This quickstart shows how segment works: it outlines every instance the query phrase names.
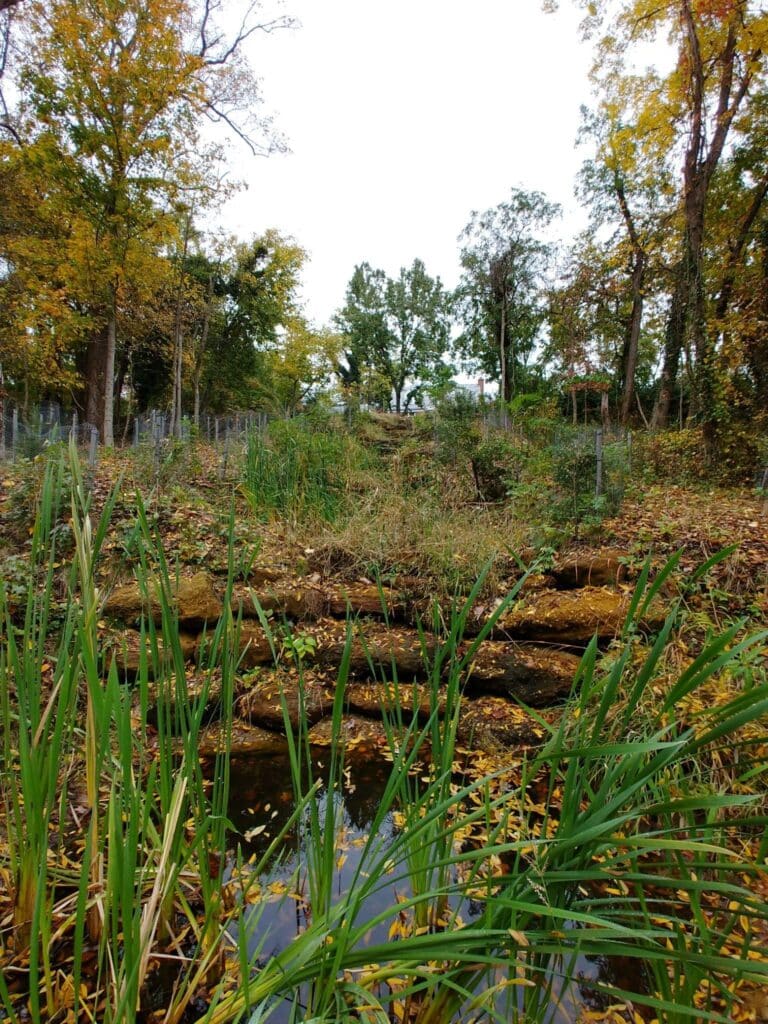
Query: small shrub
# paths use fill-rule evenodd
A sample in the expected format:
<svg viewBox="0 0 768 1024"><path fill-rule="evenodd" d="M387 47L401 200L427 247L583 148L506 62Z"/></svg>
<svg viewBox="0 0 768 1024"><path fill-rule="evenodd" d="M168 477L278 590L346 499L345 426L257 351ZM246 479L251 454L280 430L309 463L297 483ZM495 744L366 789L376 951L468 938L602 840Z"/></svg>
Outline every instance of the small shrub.
<svg viewBox="0 0 768 1024"><path fill-rule="evenodd" d="M634 450L633 456L646 479L698 482L704 479L707 471L703 436L699 430L693 429L678 430L638 434L633 442Z"/></svg>
<svg viewBox="0 0 768 1024"><path fill-rule="evenodd" d="M602 518L618 511L623 497L628 469L628 454L625 442L617 441L603 444L603 453L601 489L597 494L597 460L595 435L591 433L578 433L554 445L552 451L552 474L554 489L552 507L552 517L555 522L599 523Z"/></svg>
<svg viewBox="0 0 768 1024"><path fill-rule="evenodd" d="M345 493L349 471L360 463L359 448L347 434L322 430L314 430L300 419L272 422L267 437L258 431L250 432L247 442L244 489L253 507L265 512L275 512L300 517L315 515L330 522L338 516Z"/></svg>
<svg viewBox="0 0 768 1024"><path fill-rule="evenodd" d="M522 465L524 458L520 449L506 434L494 432L488 434L480 440L471 456L471 463L478 498L482 501L492 502L504 500L507 496L511 486L519 481Z"/></svg>

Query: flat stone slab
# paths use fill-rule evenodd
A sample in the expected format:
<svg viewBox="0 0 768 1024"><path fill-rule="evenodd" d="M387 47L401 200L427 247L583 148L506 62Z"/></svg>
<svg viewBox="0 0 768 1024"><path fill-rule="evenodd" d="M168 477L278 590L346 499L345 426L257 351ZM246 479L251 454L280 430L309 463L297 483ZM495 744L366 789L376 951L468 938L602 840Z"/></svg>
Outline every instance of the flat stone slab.
<svg viewBox="0 0 768 1024"><path fill-rule="evenodd" d="M486 696L473 700L467 699L462 703L457 732L457 742L465 748L486 753L496 753L517 748L528 748L540 746L548 737L547 731L530 714L520 707L501 697Z"/></svg>
<svg viewBox="0 0 768 1024"><path fill-rule="evenodd" d="M236 713L240 719L277 731L284 731L286 713L292 729L297 730L301 721L312 724L331 713L333 706L333 692L325 684L308 673L301 677L283 672L273 672L247 689L236 701Z"/></svg>
<svg viewBox="0 0 768 1024"><path fill-rule="evenodd" d="M233 614L241 613L244 619L257 619L259 605L264 612L273 612L298 621L313 620L328 616L339 618L362 616L388 617L392 619L401 619L406 615L407 605L401 596L390 588L381 588L369 583L355 583L326 586L316 583L308 583L304 585L291 585L283 583L257 589L238 584L233 590L232 607Z"/></svg>
<svg viewBox="0 0 768 1024"><path fill-rule="evenodd" d="M181 578L171 597L179 622L189 629L217 622L223 612L222 604L207 573L198 573L193 576ZM161 621L161 603L159 597L159 585L158 581L148 580L147 593L143 592L138 582L134 581L115 588L106 601L103 610L105 615L126 623L138 623L142 617L151 618L158 625Z"/></svg>
<svg viewBox="0 0 768 1024"><path fill-rule="evenodd" d="M577 590L540 592L500 618L494 630L494 635L502 634L514 638L536 639L543 642L582 645L587 644L595 634L602 639L614 637L622 631L629 609L632 595L605 588L585 587ZM660 628L664 620L665 612L661 605L653 604L640 625L650 631Z"/></svg>
<svg viewBox="0 0 768 1024"><path fill-rule="evenodd" d="M286 740L284 735L247 723L237 721L232 724L229 749L232 757L265 755L286 752ZM197 750L200 758L213 758L227 749L227 739L225 727L220 723L214 723L201 729L199 734Z"/></svg>
<svg viewBox="0 0 768 1024"><path fill-rule="evenodd" d="M275 664L275 657L280 658L282 650L280 636L273 637L273 641L276 645L274 654L267 635L260 625L245 622L240 625L239 638L240 669L250 669L258 666L271 665Z"/></svg>
<svg viewBox="0 0 768 1024"><path fill-rule="evenodd" d="M558 560L549 573L555 586L564 589L588 586L596 587L614 586L623 581L627 575L626 553L618 551L605 550L594 552L588 551L570 554Z"/></svg>
<svg viewBox="0 0 768 1024"><path fill-rule="evenodd" d="M164 685L153 682L149 684L147 697L149 704L150 711L155 712L162 695L172 709L177 704L180 692L184 694L186 699L192 704L199 702L204 697L207 710L220 703L222 692L221 674L219 670L211 673L196 672L193 668L189 668L179 683L175 675L170 676ZM156 720L156 714L151 714L151 719ZM163 685L162 693L159 685Z"/></svg>
<svg viewBox="0 0 768 1024"><path fill-rule="evenodd" d="M402 715L403 721L409 722L415 713L421 722L427 720L432 713L433 703L431 688L422 684L400 684L396 686L390 682L370 682L349 680L345 690L345 706L352 712L374 718L381 718L383 714ZM446 700L445 690L441 687L436 694L438 715L442 716L445 710Z"/></svg>
<svg viewBox="0 0 768 1024"><path fill-rule="evenodd" d="M341 720L339 736L344 746L348 750L359 748L366 750L373 748L384 750L390 749L385 728L382 722L378 720L355 715L348 715ZM311 745L318 746L331 746L334 732L332 718L325 718L312 727L308 734L308 740Z"/></svg>
<svg viewBox="0 0 768 1024"><path fill-rule="evenodd" d="M142 636L140 632L132 629L127 629L120 631L113 631L101 636L100 641L101 652L105 671L109 669L110 663L114 659L119 676L133 678L139 673L142 659ZM186 633L179 633L179 642L184 660L189 661L194 657L197 646L197 636ZM143 645L149 677L154 678L155 673L153 664L152 643L145 634ZM158 658L162 662L171 661L171 654L167 653L162 638L158 636L157 641Z"/></svg>
<svg viewBox="0 0 768 1024"><path fill-rule="evenodd" d="M496 640L482 642L465 672L464 679L472 693L492 693L516 697L525 703L540 706L560 700L570 691L579 662L578 657L561 651L507 641ZM349 660L350 675L368 681L391 682L395 677L402 687L429 676L441 641L436 635L402 627L387 627L374 623L353 626ZM334 620L323 620L296 633L305 665L335 672L344 658L347 641L347 625ZM262 627L244 623L240 633L241 667L250 668L278 663L287 667L292 665L291 647L277 632L273 637L275 656ZM470 648L468 640L459 649L460 656ZM442 667L444 673L450 669L447 664Z"/></svg>
<svg viewBox="0 0 768 1024"><path fill-rule="evenodd" d="M320 618L327 613L327 599L323 590L315 586L300 587L277 584L257 590L243 585L237 585L233 588L232 607L233 615L242 614L243 619L259 619L259 608L265 613L272 612L296 620L311 620Z"/></svg>
<svg viewBox="0 0 768 1024"><path fill-rule="evenodd" d="M479 647L465 676L468 691L514 697L526 704L536 707L543 707L560 701L570 693L580 661L578 656L555 649L526 644L497 641L485 641Z"/></svg>

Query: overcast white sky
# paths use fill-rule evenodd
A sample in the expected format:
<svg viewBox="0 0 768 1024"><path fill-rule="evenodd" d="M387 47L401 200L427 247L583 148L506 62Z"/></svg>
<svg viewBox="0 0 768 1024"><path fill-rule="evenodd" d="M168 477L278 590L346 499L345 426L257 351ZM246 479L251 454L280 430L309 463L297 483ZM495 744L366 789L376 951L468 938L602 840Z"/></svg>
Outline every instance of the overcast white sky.
<svg viewBox="0 0 768 1024"><path fill-rule="evenodd" d="M291 153L254 160L239 146L231 144L232 169L250 186L224 210L224 226L244 239L271 226L294 236L312 257L303 277L306 313L318 324L328 322L341 303L355 264L366 260L392 274L418 257L451 288L459 273L457 237L474 209L485 209L506 199L512 186L543 191L567 210L559 230L563 237L571 236L584 220L573 197L574 176L585 154L575 149L580 104L589 101L587 74L591 54L578 38L578 17L567 0L558 15L544 15L537 0L288 0L284 9L302 22L295 30L259 37L252 49L253 63L262 78L265 104L288 139Z"/></svg>

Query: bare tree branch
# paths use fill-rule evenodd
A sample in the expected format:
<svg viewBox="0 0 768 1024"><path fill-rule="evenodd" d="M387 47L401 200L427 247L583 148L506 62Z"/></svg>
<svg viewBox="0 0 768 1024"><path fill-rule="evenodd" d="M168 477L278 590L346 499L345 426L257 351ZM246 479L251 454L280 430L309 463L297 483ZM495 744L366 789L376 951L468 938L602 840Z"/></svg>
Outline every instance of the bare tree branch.
<svg viewBox="0 0 768 1024"><path fill-rule="evenodd" d="M242 140L253 155L265 155L269 152L271 147L258 146L236 123L231 117L213 103L209 102L206 106L206 115L213 123L222 122Z"/></svg>
<svg viewBox="0 0 768 1024"><path fill-rule="evenodd" d="M225 38L224 33L215 31L213 24L213 15L220 5L216 0L204 0L199 32L200 43L198 54L205 62L207 66L219 66L227 64L237 53L245 42L257 32L271 33L278 30L295 27L298 21L290 16L280 16L265 22L253 21L253 17L260 6L260 0L251 0L242 18L238 29L228 42L224 42Z"/></svg>

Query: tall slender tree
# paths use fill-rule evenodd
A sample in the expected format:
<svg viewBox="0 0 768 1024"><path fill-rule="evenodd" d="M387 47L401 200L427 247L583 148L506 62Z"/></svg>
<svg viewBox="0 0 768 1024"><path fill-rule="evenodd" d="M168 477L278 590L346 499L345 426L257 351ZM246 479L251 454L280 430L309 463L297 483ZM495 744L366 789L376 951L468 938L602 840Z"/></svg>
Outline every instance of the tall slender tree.
<svg viewBox="0 0 768 1024"><path fill-rule="evenodd" d="M86 357L86 415L100 427L104 441L112 444L115 366L121 305L130 268L143 246L156 251L174 235L172 208L180 195L194 191L200 202L215 187L215 176L207 173L215 153L202 146L198 129L201 117L225 121L256 149L261 125L237 119L236 110L257 109L258 86L242 56L243 42L260 26L256 19L258 4L249 5L245 21L231 35L215 25L220 5L212 0L25 0L23 44L19 80L24 101L20 110L21 134L37 165L42 195L79 220L80 304L87 307L91 324Z"/></svg>
<svg viewBox="0 0 768 1024"><path fill-rule="evenodd" d="M513 189L509 200L482 213L473 212L470 221L460 237L462 276L456 295L457 310L463 323L463 330L457 342L457 350L467 363L481 368L500 384L500 395L508 402L517 390L519 369L524 365L532 350L545 316L545 274L551 255L551 246L543 236L561 209L540 193Z"/></svg>

